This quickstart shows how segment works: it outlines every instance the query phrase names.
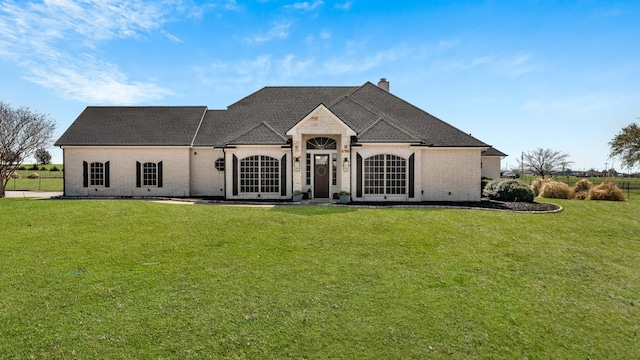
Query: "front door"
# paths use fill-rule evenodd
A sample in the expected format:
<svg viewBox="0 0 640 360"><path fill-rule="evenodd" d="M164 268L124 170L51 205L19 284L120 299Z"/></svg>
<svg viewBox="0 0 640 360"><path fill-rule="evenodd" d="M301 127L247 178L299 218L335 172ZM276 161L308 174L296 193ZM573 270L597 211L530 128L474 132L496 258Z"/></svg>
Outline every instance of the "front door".
<svg viewBox="0 0 640 360"><path fill-rule="evenodd" d="M329 155L320 155L316 154L314 157L314 198L329 198L329 159Z"/></svg>

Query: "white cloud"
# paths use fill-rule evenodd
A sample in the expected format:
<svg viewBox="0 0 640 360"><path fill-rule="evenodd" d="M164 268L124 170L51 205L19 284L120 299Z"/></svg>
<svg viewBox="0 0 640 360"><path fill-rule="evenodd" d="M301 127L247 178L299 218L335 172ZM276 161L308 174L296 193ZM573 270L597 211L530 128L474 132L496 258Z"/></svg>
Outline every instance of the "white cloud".
<svg viewBox="0 0 640 360"><path fill-rule="evenodd" d="M275 39L286 39L289 35L289 30L293 22L277 22L272 24L274 25L265 33L257 35L252 38L247 39L248 42L255 42L259 43L262 42L266 42Z"/></svg>
<svg viewBox="0 0 640 360"><path fill-rule="evenodd" d="M390 62L394 62L410 55L412 51L403 45L400 45L395 47L375 53L371 56L367 56L360 58L351 57L346 59L331 59L323 64L326 71L332 75L341 74L349 72L363 72Z"/></svg>
<svg viewBox="0 0 640 360"><path fill-rule="evenodd" d="M309 1L295 3L291 5L286 5L285 8L292 8L297 10L308 11L312 11L318 8L324 4L324 1L320 0L318 0L312 3L308 2Z"/></svg>
<svg viewBox="0 0 640 360"><path fill-rule="evenodd" d="M349 10L353 4L353 2L351 1L347 1L347 2L340 4L338 4L334 5L335 8L341 10Z"/></svg>
<svg viewBox="0 0 640 360"><path fill-rule="evenodd" d="M255 58L232 63L216 62L204 68L196 68L195 71L200 81L207 85L214 85L221 89L229 89L234 88L236 91L239 86L253 89L258 84L281 84L294 77L305 76L314 63L314 59L298 59L295 55L291 54L286 55L282 58L274 59L271 54L256 56Z"/></svg>
<svg viewBox="0 0 640 360"><path fill-rule="evenodd" d="M83 102L95 104L107 104L128 105L155 100L159 100L171 92L153 83L135 81L131 81L115 65L96 59L90 55L84 55L79 58L71 57L64 54L58 54L58 56L50 57L46 63L26 59L22 64L26 70L25 79L40 85L53 91L63 98L74 99Z"/></svg>
<svg viewBox="0 0 640 360"><path fill-rule="evenodd" d="M97 49L105 42L116 39L139 38L155 32L162 34L171 41L180 42L179 38L165 31L163 27L176 12L185 12L181 4L169 6L163 2L136 0L45 0L41 2L19 2L8 0L0 3L0 56L15 62L21 66L24 78L51 90L62 97L90 103L132 104L161 98L171 92L151 82L131 80L113 63L99 59ZM226 6L235 5L235 1L227 1Z"/></svg>

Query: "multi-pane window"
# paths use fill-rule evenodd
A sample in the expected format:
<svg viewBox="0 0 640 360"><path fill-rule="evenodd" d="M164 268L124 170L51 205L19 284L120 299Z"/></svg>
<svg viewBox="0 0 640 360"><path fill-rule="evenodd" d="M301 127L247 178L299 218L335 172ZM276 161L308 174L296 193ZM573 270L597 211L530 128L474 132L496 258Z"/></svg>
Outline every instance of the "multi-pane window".
<svg viewBox="0 0 640 360"><path fill-rule="evenodd" d="M313 150L318 149L316 150L336 149L337 145L336 140L330 138L322 137L316 137L318 138L313 138L308 140L307 143L307 149L309 150Z"/></svg>
<svg viewBox="0 0 640 360"><path fill-rule="evenodd" d="M90 185L95 186L103 186L105 177L104 164L100 162L92 162L90 165Z"/></svg>
<svg viewBox="0 0 640 360"><path fill-rule="evenodd" d="M158 188L163 187L163 161L159 161L158 163L151 162L147 162L143 163L136 161L136 187L149 186L157 186Z"/></svg>
<svg viewBox="0 0 640 360"><path fill-rule="evenodd" d="M406 159L394 155L382 154L370 157L364 160L364 188L365 194L382 194L387 195L402 194L406 194L406 183L407 179L406 172Z"/></svg>
<svg viewBox="0 0 640 360"><path fill-rule="evenodd" d="M240 160L240 192L249 193L274 193L279 191L280 187L279 161L274 158L266 156L260 156L256 155Z"/></svg>
<svg viewBox="0 0 640 360"><path fill-rule="evenodd" d="M143 164L143 185L146 186L156 186L157 184L157 167L156 163L148 162L147 162Z"/></svg>
<svg viewBox="0 0 640 360"><path fill-rule="evenodd" d="M311 185L311 154L307 153L306 156L306 183L307 185Z"/></svg>
<svg viewBox="0 0 640 360"><path fill-rule="evenodd" d="M332 155L332 185L337 185L337 155L338 154L334 153Z"/></svg>

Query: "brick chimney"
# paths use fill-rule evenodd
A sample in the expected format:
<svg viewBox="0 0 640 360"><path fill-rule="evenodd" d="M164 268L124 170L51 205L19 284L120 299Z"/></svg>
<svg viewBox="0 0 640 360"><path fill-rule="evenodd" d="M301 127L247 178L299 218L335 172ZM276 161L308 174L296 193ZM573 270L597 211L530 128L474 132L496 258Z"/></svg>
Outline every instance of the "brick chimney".
<svg viewBox="0 0 640 360"><path fill-rule="evenodd" d="M389 83L386 78L381 78L379 82L378 83L378 87L379 87L384 90L388 92L389 92Z"/></svg>

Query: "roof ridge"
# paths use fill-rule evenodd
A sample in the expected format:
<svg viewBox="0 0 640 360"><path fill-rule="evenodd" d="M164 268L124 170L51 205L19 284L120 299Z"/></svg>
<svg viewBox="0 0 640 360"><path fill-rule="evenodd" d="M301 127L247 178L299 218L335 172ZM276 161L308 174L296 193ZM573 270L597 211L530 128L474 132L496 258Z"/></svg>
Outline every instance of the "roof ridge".
<svg viewBox="0 0 640 360"><path fill-rule="evenodd" d="M360 135L364 135L373 128L380 123L383 122L388 125L407 136L413 140L418 141L422 141L406 130L401 127L393 121L390 121L386 118L382 116L381 117L364 130L362 131ZM392 117L387 114L383 113L383 114L392 119L394 117Z"/></svg>
<svg viewBox="0 0 640 360"><path fill-rule="evenodd" d="M227 143L232 143L234 142L243 136L244 136L258 128L262 126L264 126L270 131L276 135L283 140L287 142L288 138L284 137L277 131L272 127L265 121L263 121L259 123L250 128L246 131L241 133L237 136L229 140Z"/></svg>
<svg viewBox="0 0 640 360"><path fill-rule="evenodd" d="M201 117L196 130L192 138L190 145L191 146L193 147L195 142L196 137L197 137L203 122L209 108L205 107L204 111Z"/></svg>

